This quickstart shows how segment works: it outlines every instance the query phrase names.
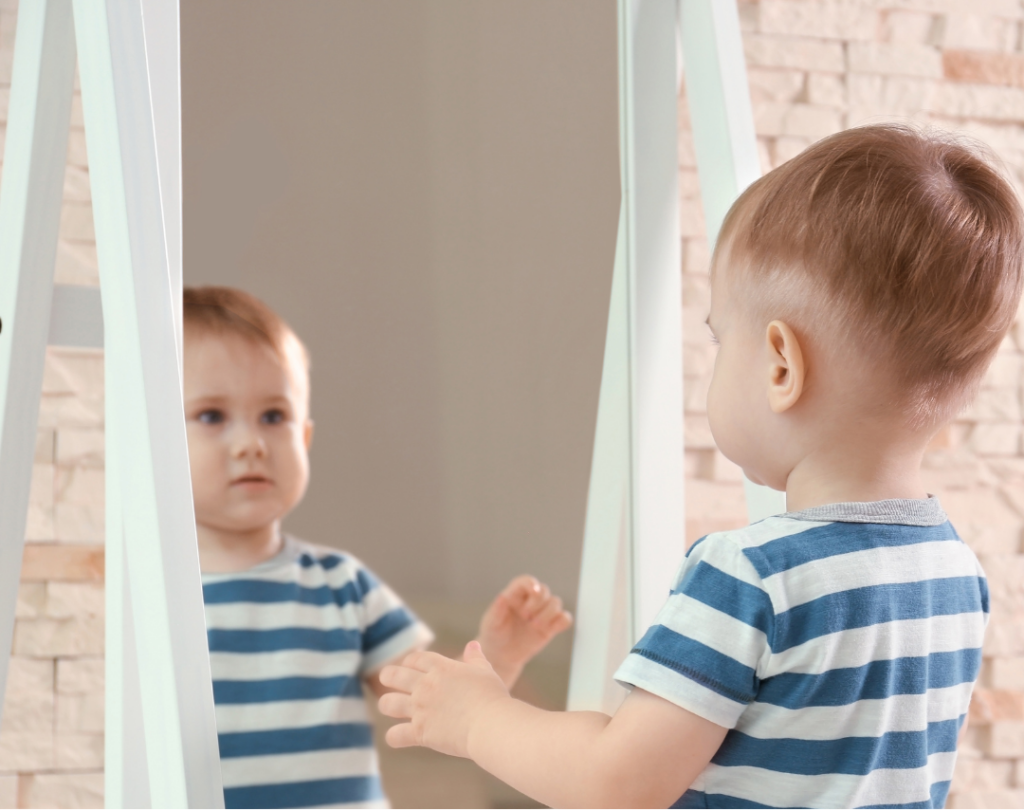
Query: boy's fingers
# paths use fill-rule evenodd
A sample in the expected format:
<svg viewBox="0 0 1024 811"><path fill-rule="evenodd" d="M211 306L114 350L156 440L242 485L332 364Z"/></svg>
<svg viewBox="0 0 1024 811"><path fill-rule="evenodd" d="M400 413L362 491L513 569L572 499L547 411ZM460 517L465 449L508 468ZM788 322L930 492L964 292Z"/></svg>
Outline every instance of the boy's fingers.
<svg viewBox="0 0 1024 811"><path fill-rule="evenodd" d="M380 675L380 681L384 686L407 693L411 693L417 682L423 675L421 671L415 670L405 666L388 665L381 670Z"/></svg>
<svg viewBox="0 0 1024 811"><path fill-rule="evenodd" d="M563 610L552 619L548 629L552 636L559 634L571 627L573 620L572 615L568 612Z"/></svg>
<svg viewBox="0 0 1024 811"><path fill-rule="evenodd" d="M410 718L412 713L412 708L411 697L407 693L397 692L385 693L378 701L378 706L381 713L389 717L396 718Z"/></svg>
<svg viewBox="0 0 1024 811"><path fill-rule="evenodd" d="M440 666L444 663L450 661L448 658L431 651L416 651L406 656L402 661L401 666L422 672L427 672Z"/></svg>
<svg viewBox="0 0 1024 811"><path fill-rule="evenodd" d="M563 608L561 599L557 597L552 597L542 606L535 616L531 617L531 622L536 626L545 627L551 623L556 617L563 613Z"/></svg>
<svg viewBox="0 0 1024 811"><path fill-rule="evenodd" d="M531 594L529 598L524 605L521 613L526 619L531 620L544 608L551 596L550 590L545 584L541 583L539 589Z"/></svg>
<svg viewBox="0 0 1024 811"><path fill-rule="evenodd" d="M506 587L501 594L512 606L518 609L522 607L530 597L533 594L539 590L541 584L535 578L529 575L522 575L513 579Z"/></svg>
<svg viewBox="0 0 1024 811"><path fill-rule="evenodd" d="M413 728L411 723L404 723L393 726L387 730L385 737L388 744L394 748L403 748L418 745L414 733Z"/></svg>

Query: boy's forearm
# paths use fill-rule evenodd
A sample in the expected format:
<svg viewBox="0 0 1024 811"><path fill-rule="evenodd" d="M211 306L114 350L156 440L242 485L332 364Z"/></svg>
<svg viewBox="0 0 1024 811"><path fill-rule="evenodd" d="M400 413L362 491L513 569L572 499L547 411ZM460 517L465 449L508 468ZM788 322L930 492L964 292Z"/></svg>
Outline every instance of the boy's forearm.
<svg viewBox="0 0 1024 811"><path fill-rule="evenodd" d="M469 734L468 745L470 758L484 769L528 796L552 807L627 807L637 801L617 797L616 782L610 770L614 765L603 753L602 735L611 719L600 712L548 712L510 698L489 705L479 713Z"/></svg>

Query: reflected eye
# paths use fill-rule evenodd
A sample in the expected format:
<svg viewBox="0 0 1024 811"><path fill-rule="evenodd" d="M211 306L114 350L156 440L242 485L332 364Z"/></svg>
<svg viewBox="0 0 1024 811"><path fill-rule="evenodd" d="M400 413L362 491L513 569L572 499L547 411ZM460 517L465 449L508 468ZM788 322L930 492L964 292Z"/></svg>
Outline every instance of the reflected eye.
<svg viewBox="0 0 1024 811"><path fill-rule="evenodd" d="M716 346L720 346L720 342L718 338L712 333L710 335L710 340L711 344Z"/></svg>
<svg viewBox="0 0 1024 811"><path fill-rule="evenodd" d="M198 414L197 418L200 423L210 425L215 425L223 423L225 419L225 416L223 412L217 409L206 409Z"/></svg>
<svg viewBox="0 0 1024 811"><path fill-rule="evenodd" d="M285 413L279 409L271 409L261 414L261 422L264 424L274 425L279 424L285 421L286 417Z"/></svg>

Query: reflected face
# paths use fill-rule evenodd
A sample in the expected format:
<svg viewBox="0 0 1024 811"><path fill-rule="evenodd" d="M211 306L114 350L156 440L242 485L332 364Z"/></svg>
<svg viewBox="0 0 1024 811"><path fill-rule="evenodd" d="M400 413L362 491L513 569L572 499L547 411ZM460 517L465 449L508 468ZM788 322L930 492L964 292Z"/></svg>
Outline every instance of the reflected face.
<svg viewBox="0 0 1024 811"><path fill-rule="evenodd" d="M306 490L309 476L308 448L312 437L312 424L308 418L308 377L298 361L284 362L271 348L231 334L219 334L187 329L184 350L184 400L192 482L197 524L214 530L241 533L262 529L279 520L298 504Z"/></svg>

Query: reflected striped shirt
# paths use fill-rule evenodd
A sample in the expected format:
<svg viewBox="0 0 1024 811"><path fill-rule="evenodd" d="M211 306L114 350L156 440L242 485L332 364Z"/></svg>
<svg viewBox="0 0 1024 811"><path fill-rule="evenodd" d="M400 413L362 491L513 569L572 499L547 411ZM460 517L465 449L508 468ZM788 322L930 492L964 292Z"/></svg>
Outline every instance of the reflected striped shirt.
<svg viewBox="0 0 1024 811"><path fill-rule="evenodd" d="M830 505L770 518L743 529L707 535L690 548L665 607L616 673L619 682L642 688L729 730L719 751L675 807L733 808L850 807L942 808L953 773L958 736L978 673L989 606L986 579L977 559L957 535L935 498Z"/></svg>
<svg viewBox="0 0 1024 811"><path fill-rule="evenodd" d="M431 633L386 585L352 556L286 537L281 554L249 570L230 574L203 574L203 587L225 800L227 808L272 808L326 806L386 807L367 708L362 691L362 678L410 650L430 643Z"/></svg>

